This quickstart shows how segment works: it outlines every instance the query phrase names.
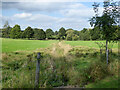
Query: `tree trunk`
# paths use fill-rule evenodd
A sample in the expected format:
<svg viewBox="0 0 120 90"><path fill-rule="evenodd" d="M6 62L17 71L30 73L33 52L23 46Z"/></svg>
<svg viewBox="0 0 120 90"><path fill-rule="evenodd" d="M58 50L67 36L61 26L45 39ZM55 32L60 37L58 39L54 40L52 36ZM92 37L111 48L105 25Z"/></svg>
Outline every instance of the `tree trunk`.
<svg viewBox="0 0 120 90"><path fill-rule="evenodd" d="M108 50L108 41L106 39L106 61L108 65L108 59L109 55Z"/></svg>

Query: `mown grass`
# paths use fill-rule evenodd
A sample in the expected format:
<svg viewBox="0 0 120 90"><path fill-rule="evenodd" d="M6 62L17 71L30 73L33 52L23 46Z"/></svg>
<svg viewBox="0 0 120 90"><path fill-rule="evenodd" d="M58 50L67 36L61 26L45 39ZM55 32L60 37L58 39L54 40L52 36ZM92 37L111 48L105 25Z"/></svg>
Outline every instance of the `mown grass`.
<svg viewBox="0 0 120 90"><path fill-rule="evenodd" d="M28 40L14 39L6 39L2 38L2 52L10 52L17 51L21 51L25 50L23 51L28 50L37 50L35 49L50 47L52 44L53 43L59 42L56 40L48 40L50 41L42 40Z"/></svg>
<svg viewBox="0 0 120 90"><path fill-rule="evenodd" d="M44 48L52 46L52 43L56 43L59 41L55 40L48 40L50 41L44 40L29 40L15 39L7 39L3 38L1 39L2 41L2 52L10 52L17 51L21 51L25 50L23 51L30 50L35 50L40 48ZM65 41L65 43L70 45L73 46L83 46L93 48L99 48L97 44L94 42L104 42L105 44L105 41ZM113 47L114 49L118 49L118 43L114 43Z"/></svg>
<svg viewBox="0 0 120 90"><path fill-rule="evenodd" d="M92 48L99 48L99 46L94 42L101 42L105 44L105 41L66 41L65 40L66 44L70 44L72 46L84 46ZM114 43L113 48L118 49L118 43Z"/></svg>

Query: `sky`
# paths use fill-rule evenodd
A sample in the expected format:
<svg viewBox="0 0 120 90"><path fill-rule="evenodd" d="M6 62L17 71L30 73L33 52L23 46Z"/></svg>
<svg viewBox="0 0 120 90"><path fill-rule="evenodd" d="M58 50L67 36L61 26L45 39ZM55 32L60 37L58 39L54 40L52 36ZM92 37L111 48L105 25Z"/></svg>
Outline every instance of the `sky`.
<svg viewBox="0 0 120 90"><path fill-rule="evenodd" d="M94 13L92 5L95 1L96 2L100 3L99 11L100 13L98 14L102 14L102 9L103 11L102 4L103 0L66 0L29 0L5 0L3 1L2 2L2 7L0 4L2 12L1 14L0 12L0 17L2 20L2 24L0 27L0 28L4 25L5 21L8 21L10 26L12 27L16 24L20 25L22 30L23 30L29 26L30 26L33 28L39 28L45 30L49 28L50 28L54 31L58 31L61 27L64 27L66 29L67 29L71 28L75 30L79 30L79 31L83 29L84 28L91 28L90 23L89 25L89 20L93 15L94 17Z"/></svg>

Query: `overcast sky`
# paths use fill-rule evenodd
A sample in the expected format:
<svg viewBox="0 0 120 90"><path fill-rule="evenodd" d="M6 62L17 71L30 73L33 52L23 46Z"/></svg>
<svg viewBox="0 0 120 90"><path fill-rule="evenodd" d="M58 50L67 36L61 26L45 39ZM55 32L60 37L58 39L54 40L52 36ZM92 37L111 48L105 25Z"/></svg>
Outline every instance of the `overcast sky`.
<svg viewBox="0 0 120 90"><path fill-rule="evenodd" d="M16 0L18 2L15 2L15 0L8 0L4 0L4 3L2 0L2 15L0 15L0 17L2 20L2 25L4 24L6 20L8 20L11 27L12 25L12 28L15 24L19 24L20 25L22 30L23 30L27 27L30 26L33 28L41 28L45 30L49 28L53 29L55 31L60 29L58 28L64 27L65 29L72 28L76 30L81 30L84 28L90 28L90 25L88 20L94 15L94 10L93 12L92 4L97 0L63 0L65 1L57 0L29 0L29 2L24 0ZM99 10L101 14L102 11L102 1L104 0L98 0L100 4L101 4Z"/></svg>

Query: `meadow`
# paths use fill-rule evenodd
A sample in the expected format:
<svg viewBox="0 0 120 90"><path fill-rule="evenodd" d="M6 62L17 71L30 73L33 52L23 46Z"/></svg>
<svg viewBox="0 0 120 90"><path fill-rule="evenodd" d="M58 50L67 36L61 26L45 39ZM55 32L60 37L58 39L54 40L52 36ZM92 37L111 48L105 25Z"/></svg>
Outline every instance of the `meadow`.
<svg viewBox="0 0 120 90"><path fill-rule="evenodd" d="M49 41L45 40L29 40L15 39L6 39L2 38L1 41L2 39L2 52L8 52L19 51L32 50L30 51L35 50L40 48L44 48L51 47L53 43L57 43L60 41L56 40L47 40ZM99 49L99 46L94 42L101 42L105 44L105 41L65 41L65 43L70 45L73 46L83 46L92 48L96 48ZM114 43L113 48L114 49L118 49L118 43Z"/></svg>
<svg viewBox="0 0 120 90"><path fill-rule="evenodd" d="M34 88L35 77L36 63L36 58L37 52L41 52L42 58L41 56L40 71L40 80L39 87L44 88L62 87L65 88L77 88L75 87L82 88L118 88L118 54L119 53L115 52L110 53L109 60L109 65L106 66L106 63L105 52L102 53L102 56L100 55L99 48L95 43L95 41L62 41L50 40L46 41L38 40L30 40L10 39L2 39L2 67L3 73L2 82L3 88ZM117 43L113 45L113 50L117 50ZM106 42L104 41L96 41L99 42Z"/></svg>
<svg viewBox="0 0 120 90"><path fill-rule="evenodd" d="M20 51L31 50L35 50L39 48L43 48L50 47L52 43L55 43L59 41L55 40L51 40L47 41L41 40L29 40L15 39L6 39L2 38L2 52L7 52Z"/></svg>
<svg viewBox="0 0 120 90"><path fill-rule="evenodd" d="M96 42L101 43L99 42L104 43L105 46L105 41L66 41L66 43L71 45L72 46L84 46L92 48L99 48L99 47L96 43ZM118 49L118 44L119 43L115 42L112 48L114 49Z"/></svg>

